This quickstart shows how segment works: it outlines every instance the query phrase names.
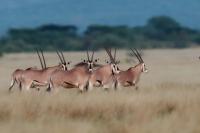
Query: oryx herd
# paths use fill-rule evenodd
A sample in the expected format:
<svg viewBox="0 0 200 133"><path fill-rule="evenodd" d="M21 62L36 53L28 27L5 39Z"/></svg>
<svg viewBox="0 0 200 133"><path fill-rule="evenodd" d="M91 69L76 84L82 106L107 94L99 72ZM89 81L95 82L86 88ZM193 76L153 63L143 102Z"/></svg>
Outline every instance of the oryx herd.
<svg viewBox="0 0 200 133"><path fill-rule="evenodd" d="M139 80L141 73L148 71L142 58L140 54L137 49L131 49L131 54L137 58L139 62L137 65L133 66L126 70L119 69L119 61L116 60L116 48L112 54L111 48L104 48L110 60L104 65L97 64L98 59L94 59L94 50L90 56L87 50L87 59L82 61L78 63L70 70L67 68L67 64L70 64L70 62L66 62L65 58L62 52L56 51L57 54L60 60L60 64L50 67L46 67L46 62L42 50L38 51L37 49L37 54L39 58L41 65L42 69L31 67L24 70L20 69L16 69L12 74L12 78L10 88L9 86L9 91L11 91L16 82L17 86L18 85L20 90L29 90L33 88L40 90L41 87L46 87L46 91L50 92L55 91L62 87L63 88L78 88L80 92L85 92L93 89L93 87L100 87L104 89L109 89L109 88L117 90L122 87L135 86Z"/></svg>

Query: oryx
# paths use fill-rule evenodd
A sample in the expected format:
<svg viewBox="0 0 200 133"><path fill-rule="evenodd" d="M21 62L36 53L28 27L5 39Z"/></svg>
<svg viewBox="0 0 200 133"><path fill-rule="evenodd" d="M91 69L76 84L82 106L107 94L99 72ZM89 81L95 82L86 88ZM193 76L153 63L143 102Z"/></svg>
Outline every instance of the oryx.
<svg viewBox="0 0 200 133"><path fill-rule="evenodd" d="M145 72L145 73L149 70L146 67L146 66L140 54L137 49L131 49L132 53L135 55L139 62L136 66L131 67L127 70L126 71L122 71L118 74L116 76L116 85L115 83L116 88L122 87L123 85L123 87L134 86L138 83L141 73Z"/></svg>
<svg viewBox="0 0 200 133"><path fill-rule="evenodd" d="M84 60L83 62L76 64L74 68L68 71L58 70L54 71L51 75L49 81L49 86L47 90L48 91L55 90L59 87L70 88L78 88L82 93L84 90L84 88L86 88L88 84L88 80L93 70L93 67L99 66L95 63L98 60L93 61L94 52L94 50L90 59L89 54L89 53L87 50L87 60Z"/></svg>
<svg viewBox="0 0 200 133"><path fill-rule="evenodd" d="M100 67L93 71L93 72L90 77L89 81L89 85L88 89L90 90L94 87L93 86L97 87L101 86L105 89L108 89L109 87L113 87L114 81L110 80L111 79L112 79L114 75L119 73L120 70L119 69L117 65L119 63L116 60L116 50L115 48L114 57L113 56L111 52L111 49L105 48L106 51L110 59L110 63L106 65L104 65Z"/></svg>
<svg viewBox="0 0 200 133"><path fill-rule="evenodd" d="M39 87L46 86L48 85L48 81L51 74L56 70L65 70L63 71L67 70L66 64L67 64L64 57L63 53L61 51L61 56L57 50L57 55L59 56L61 63L58 65L51 67L46 67L46 65L44 57L43 52L42 53L43 60L45 65L45 68L41 70L29 70L23 71L22 76L21 75L22 79L21 84L24 89L28 90L32 87Z"/></svg>
<svg viewBox="0 0 200 133"><path fill-rule="evenodd" d="M21 87L21 76L23 72L23 71L28 70L35 70L38 68L34 67L31 67L24 70L22 69L16 69L12 74L11 79L11 83L9 89L9 93L15 84L15 82L18 86L21 92L22 87L21 89L22 85Z"/></svg>
<svg viewBox="0 0 200 133"><path fill-rule="evenodd" d="M30 70L37 70L37 67L30 67L24 70L22 69L17 69L12 73L11 80L11 84L9 88L9 92L10 92L12 88L15 84L16 82L18 85L21 92L22 87L21 89L22 86L21 85L21 76L23 72L23 71ZM40 65L41 63L41 68L44 69L44 65L40 56L39 53L38 49L36 49L38 57L39 57Z"/></svg>

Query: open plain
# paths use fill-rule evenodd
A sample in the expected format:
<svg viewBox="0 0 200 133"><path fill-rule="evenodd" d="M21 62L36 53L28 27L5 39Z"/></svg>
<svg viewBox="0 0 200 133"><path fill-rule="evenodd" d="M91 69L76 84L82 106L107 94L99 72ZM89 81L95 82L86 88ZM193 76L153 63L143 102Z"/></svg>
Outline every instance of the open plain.
<svg viewBox="0 0 200 133"><path fill-rule="evenodd" d="M88 93L79 94L77 89L71 89L69 90L60 88L59 92L54 94L48 93L43 88L41 91L31 90L29 93L24 90L20 93L16 85L13 89L12 93L8 93L8 88L10 84L11 74L16 68L20 68L24 69L33 66L40 67L39 61L36 53L5 54L0 60L0 133L9 133L13 132L18 133L67 133L119 133L200 133L200 62L199 58L200 52L200 48L191 48L178 50L166 49L146 50L142 51L144 60L150 72L142 74L138 85L140 89L136 90L133 87L123 88L117 91L112 90L104 91L100 88L96 88ZM128 51L121 50L117 52L117 57L120 61L119 68L124 70L137 64L135 57L134 61L129 61L132 59L128 55ZM86 53L80 52L65 52L64 54L67 61L72 61L69 70L76 63L81 61L86 55ZM48 66L56 65L59 61L56 53L45 53ZM105 59L108 59L105 51L100 51L95 53L95 58L100 58L100 63L105 64Z"/></svg>

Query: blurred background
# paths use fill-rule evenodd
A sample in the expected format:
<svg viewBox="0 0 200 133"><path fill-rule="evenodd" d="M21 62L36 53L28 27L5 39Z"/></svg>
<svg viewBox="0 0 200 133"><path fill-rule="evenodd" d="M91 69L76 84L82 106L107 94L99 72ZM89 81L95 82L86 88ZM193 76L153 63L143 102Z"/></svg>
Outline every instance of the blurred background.
<svg viewBox="0 0 200 133"><path fill-rule="evenodd" d="M64 51L78 51L90 48L97 50L105 46L108 46L120 48L127 48L134 47L146 49L147 48L180 48L195 47L200 45L200 15L198 11L200 7L200 0L153 0L149 1L143 0L86 0L24 0L1 0L0 9L1 26L0 27L0 54L8 52L28 52L35 51L35 48L41 48L47 51L55 51L55 49L61 49Z"/></svg>

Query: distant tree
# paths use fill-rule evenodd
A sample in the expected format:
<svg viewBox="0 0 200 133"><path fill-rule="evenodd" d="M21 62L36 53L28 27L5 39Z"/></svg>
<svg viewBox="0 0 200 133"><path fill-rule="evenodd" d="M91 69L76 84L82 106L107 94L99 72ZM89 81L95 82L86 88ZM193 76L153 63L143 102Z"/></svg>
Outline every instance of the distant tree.
<svg viewBox="0 0 200 133"><path fill-rule="evenodd" d="M112 26L96 25L92 25L88 27L84 35L85 36L89 37L91 41L93 46L91 46L96 48L94 49L98 49L109 45L111 47L127 47L128 44L133 42L134 40L134 35L132 29L126 26Z"/></svg>
<svg viewBox="0 0 200 133"><path fill-rule="evenodd" d="M72 25L59 25L53 24L49 24L47 25L43 25L37 28L37 30L41 31L45 31L49 32L47 31L51 32L49 31L54 32L64 32L68 33L68 35L76 36L77 34L77 32L78 28L76 26Z"/></svg>
<svg viewBox="0 0 200 133"><path fill-rule="evenodd" d="M113 30L112 27L104 25L90 25L86 30L84 33L86 35L95 35L107 33L113 32L111 31Z"/></svg>
<svg viewBox="0 0 200 133"><path fill-rule="evenodd" d="M173 18L166 16L157 16L159 17L154 17L148 20L147 25L147 26L154 27L156 29L165 30L163 31L170 32L175 30L179 30L181 28L180 24L173 19Z"/></svg>
<svg viewBox="0 0 200 133"><path fill-rule="evenodd" d="M185 48L189 46L190 40L188 33L185 31L183 31L178 34L180 35L177 35L176 39L175 37L174 48Z"/></svg>
<svg viewBox="0 0 200 133"><path fill-rule="evenodd" d="M47 24L34 28L13 28L9 30L6 36L0 38L0 51L4 52L11 52L32 51L39 47L45 50L55 51L55 49L66 50L85 50L89 48L92 48L97 50L106 46L121 48L128 48L132 47L143 48L180 48L189 47L192 43L190 42L195 42L195 44L200 44L200 31L183 26L182 26L176 21L172 18L167 16L156 16L158 17L153 17L148 20L147 24L143 26L129 27L125 25L114 26L104 25L89 25L83 34L78 34L78 28L74 25L67 25Z"/></svg>
<svg viewBox="0 0 200 133"><path fill-rule="evenodd" d="M145 28L146 32L145 30L146 35L150 38L162 40L165 40L172 39L168 37L172 34L176 34L181 31L182 27L181 28L180 24L170 17L166 16L157 16L159 17L154 17L148 20L146 27L145 25L146 30Z"/></svg>

